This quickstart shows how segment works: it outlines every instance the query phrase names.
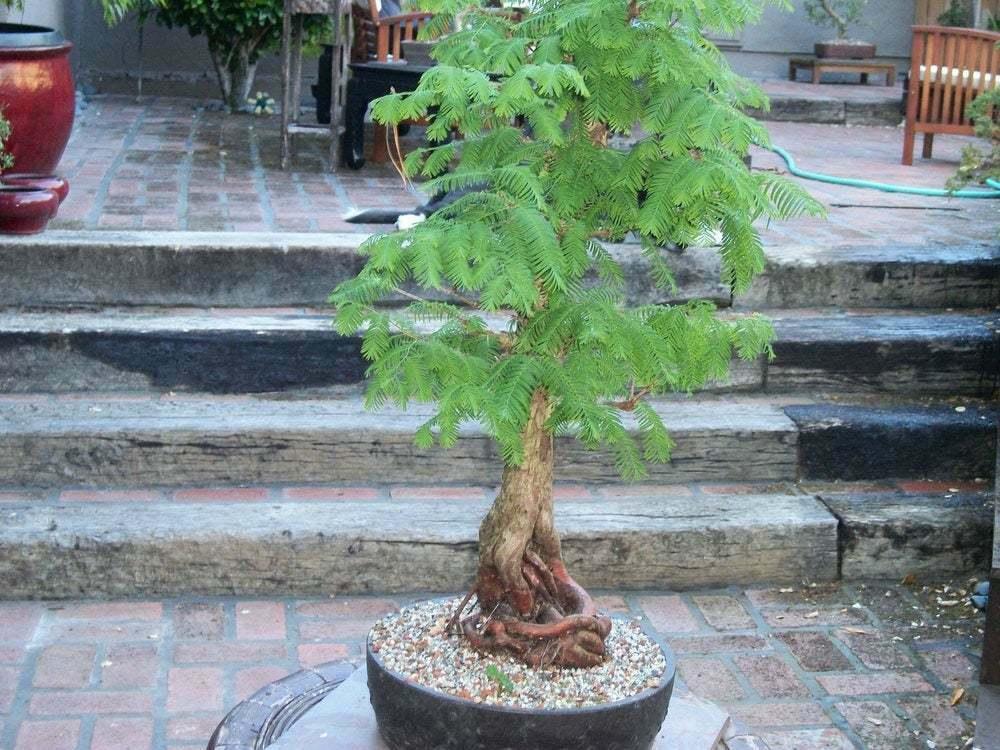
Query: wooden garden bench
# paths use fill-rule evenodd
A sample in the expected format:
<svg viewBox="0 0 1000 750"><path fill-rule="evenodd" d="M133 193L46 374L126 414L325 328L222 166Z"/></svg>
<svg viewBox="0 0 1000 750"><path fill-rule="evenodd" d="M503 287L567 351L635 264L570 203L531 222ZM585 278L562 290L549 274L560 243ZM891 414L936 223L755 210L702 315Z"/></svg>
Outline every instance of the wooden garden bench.
<svg viewBox="0 0 1000 750"><path fill-rule="evenodd" d="M931 26L914 26L911 69L909 79L902 164L912 166L915 137L917 133L924 133L923 158L931 158L934 135L938 133L964 135L973 135L973 123L967 118L966 108L978 95L1000 85L1000 51L996 47L1000 39L1000 33L972 29Z"/></svg>

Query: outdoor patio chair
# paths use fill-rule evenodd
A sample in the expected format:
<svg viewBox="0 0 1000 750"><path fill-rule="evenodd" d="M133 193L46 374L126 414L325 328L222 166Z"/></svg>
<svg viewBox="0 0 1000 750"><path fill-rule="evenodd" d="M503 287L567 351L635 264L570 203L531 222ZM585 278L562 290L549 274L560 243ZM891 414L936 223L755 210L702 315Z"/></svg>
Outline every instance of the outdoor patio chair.
<svg viewBox="0 0 1000 750"><path fill-rule="evenodd" d="M355 34L354 61L359 62L373 61L378 62L400 61L403 57L402 42L416 40L419 30L429 22L433 15L426 12L401 13L397 3L392 0L368 0L369 6L367 13L361 8L355 7Z"/></svg>
<svg viewBox="0 0 1000 750"><path fill-rule="evenodd" d="M973 135L973 123L967 119L966 108L980 93L1000 86L1000 51L996 47L1000 39L1000 33L974 29L931 26L913 26L912 59L907 102L902 164L912 166L915 136L923 132L923 158L931 158L935 133Z"/></svg>
<svg viewBox="0 0 1000 750"><path fill-rule="evenodd" d="M396 0L368 0L367 10L355 4L353 8L354 28L354 43L352 49L352 62L401 62L404 57L402 42L416 40L419 30L429 22L433 15L425 12L403 13ZM375 124L373 150L371 161L375 163L385 163L388 159L385 127Z"/></svg>

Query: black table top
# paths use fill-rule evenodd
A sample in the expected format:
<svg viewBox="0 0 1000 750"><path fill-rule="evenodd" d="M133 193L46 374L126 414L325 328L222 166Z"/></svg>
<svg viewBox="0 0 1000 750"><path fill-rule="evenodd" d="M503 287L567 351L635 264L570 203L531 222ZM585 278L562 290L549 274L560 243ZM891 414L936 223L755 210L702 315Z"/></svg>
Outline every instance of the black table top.
<svg viewBox="0 0 1000 750"><path fill-rule="evenodd" d="M349 67L353 70L379 72L388 72L421 74L434 66L411 65L404 60L396 62L374 62L350 63Z"/></svg>

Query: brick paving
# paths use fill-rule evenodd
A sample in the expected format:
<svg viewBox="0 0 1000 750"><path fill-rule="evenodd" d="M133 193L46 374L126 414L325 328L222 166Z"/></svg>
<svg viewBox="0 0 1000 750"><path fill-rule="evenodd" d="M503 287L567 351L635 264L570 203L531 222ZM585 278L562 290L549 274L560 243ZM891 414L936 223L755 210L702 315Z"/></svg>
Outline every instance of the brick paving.
<svg viewBox="0 0 1000 750"><path fill-rule="evenodd" d="M845 748L962 748L973 731L982 616L963 603L951 606L968 580L925 586L878 582L685 592L603 593L599 599L605 610L647 619L675 650L680 676L695 693L722 704L777 750ZM169 750L202 748L227 709L267 683L303 667L344 659L361 665L365 634L374 620L406 603L407 599L372 597L332 597L325 599L274 599L196 598L126 602L0 602L0 746L6 750ZM956 687L967 691L954 707L950 698Z"/></svg>
<svg viewBox="0 0 1000 750"><path fill-rule="evenodd" d="M389 165L370 165L359 171L344 168L329 172L323 141L302 140L294 168L284 173L278 167L278 117L231 116L206 107L198 100L157 98L136 102L132 97L94 97L81 113L60 169L72 182L71 194L50 226L57 229L254 231L269 232L373 232L380 227L345 223L345 214L364 208L410 208L425 200L417 188L406 188ZM994 235L997 202L914 197L807 182L808 189L829 208L828 220L804 219L763 228L768 244L810 243L859 244L991 241ZM934 159L909 167L900 166L901 128L822 125L768 122L774 142L792 151L802 168L844 176L938 188L953 174L962 148L971 138L938 137ZM847 89L851 96L886 96L879 88L793 85L803 96L834 96ZM777 156L757 151L753 156L755 168L785 170ZM419 127L404 142L418 144Z"/></svg>

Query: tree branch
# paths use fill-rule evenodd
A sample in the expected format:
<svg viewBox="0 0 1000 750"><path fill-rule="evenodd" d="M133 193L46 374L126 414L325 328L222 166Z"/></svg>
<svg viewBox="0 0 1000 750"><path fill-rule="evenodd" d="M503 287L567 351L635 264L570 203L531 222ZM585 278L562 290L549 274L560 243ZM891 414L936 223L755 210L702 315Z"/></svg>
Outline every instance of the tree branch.
<svg viewBox="0 0 1000 750"><path fill-rule="evenodd" d="M846 19L837 13L830 0L818 0L825 12L830 16L837 28L838 36L840 38L846 37L848 23Z"/></svg>

